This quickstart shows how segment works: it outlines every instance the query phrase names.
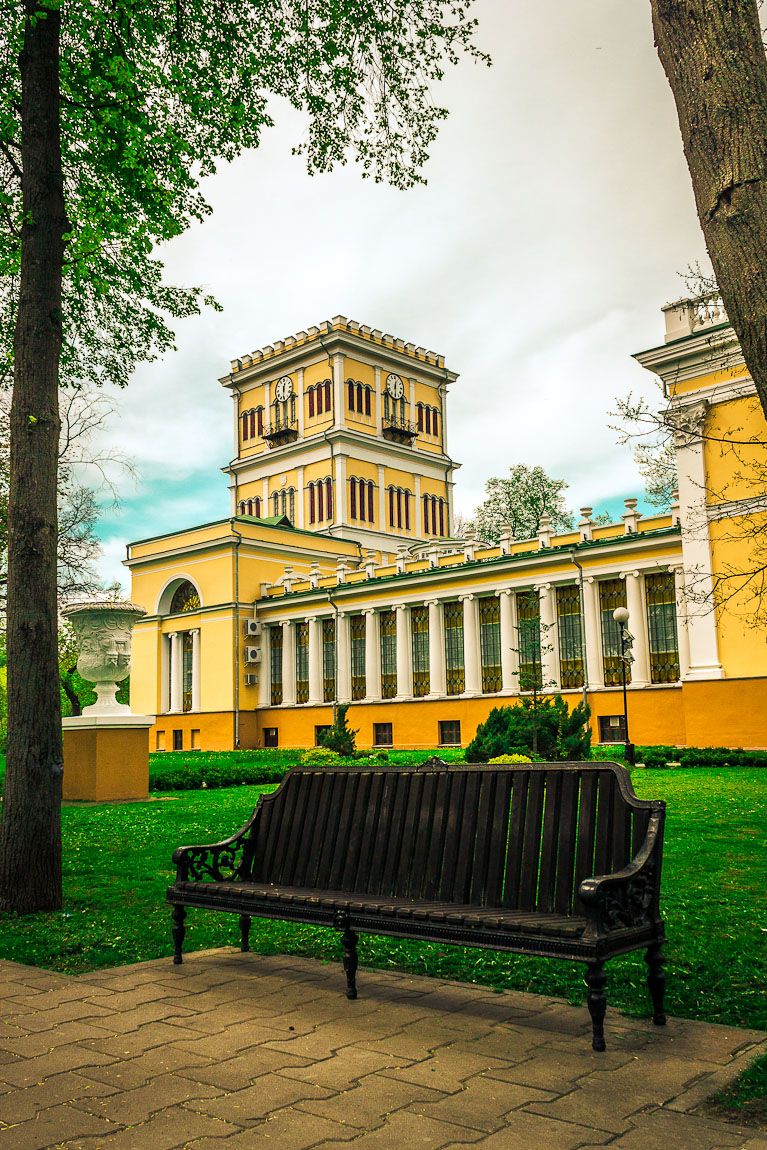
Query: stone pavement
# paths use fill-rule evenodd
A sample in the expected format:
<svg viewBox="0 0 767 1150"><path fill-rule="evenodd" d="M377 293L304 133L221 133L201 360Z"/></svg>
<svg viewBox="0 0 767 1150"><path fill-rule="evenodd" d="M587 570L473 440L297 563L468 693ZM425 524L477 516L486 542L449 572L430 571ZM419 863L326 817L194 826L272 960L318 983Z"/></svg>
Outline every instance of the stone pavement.
<svg viewBox="0 0 767 1150"><path fill-rule="evenodd" d="M361 970L359 1000L346 1001L341 966L283 956L242 955L229 949L190 954L180 968L167 959L73 977L0 961L0 1150L145 1150L299 1150L320 1146L325 1150L423 1150L480 1147L484 1150L593 1150L606 1145L621 1150L767 1150L767 1134L696 1115L695 1108L767 1046L764 1033L672 1019L665 1030L608 1011L606 1054L591 1053L587 1012L553 999L404 975Z"/></svg>

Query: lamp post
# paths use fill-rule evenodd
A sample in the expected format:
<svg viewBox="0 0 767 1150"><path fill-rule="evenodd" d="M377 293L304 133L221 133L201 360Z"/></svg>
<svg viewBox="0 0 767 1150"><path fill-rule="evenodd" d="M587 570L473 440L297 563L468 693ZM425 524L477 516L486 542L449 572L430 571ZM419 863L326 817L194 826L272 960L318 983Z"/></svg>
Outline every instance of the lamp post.
<svg viewBox="0 0 767 1150"><path fill-rule="evenodd" d="M626 607L617 607L613 613L613 618L620 628L620 646L621 674L624 714L625 758L627 763L633 766L635 761L634 746L629 739L627 695L627 672L633 659L631 648L633 644L633 637L627 629L629 613Z"/></svg>

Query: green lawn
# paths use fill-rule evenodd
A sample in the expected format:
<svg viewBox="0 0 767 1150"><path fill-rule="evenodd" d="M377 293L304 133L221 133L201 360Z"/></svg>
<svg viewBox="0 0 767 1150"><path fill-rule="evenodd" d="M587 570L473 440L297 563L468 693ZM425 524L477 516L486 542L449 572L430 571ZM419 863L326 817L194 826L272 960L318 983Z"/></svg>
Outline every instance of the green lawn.
<svg viewBox="0 0 767 1150"><path fill-rule="evenodd" d="M673 1015L767 1029L767 840L767 771L743 768L635 772L634 784L641 797L666 798L669 807L664 865L663 908L668 933L668 1011ZM235 830L246 818L260 790L271 788L241 787L177 793L147 803L63 809L65 849L65 909L59 913L20 918L0 915L0 957L71 972L171 955L169 916L163 893L174 872L169 859L176 845L216 840ZM582 967L561 962L375 937L361 938L361 963L561 996L576 1002L583 1001ZM339 939L334 931L256 920L251 935L252 949L266 953L289 952L336 960L340 957ZM608 964L610 1004L630 1014L648 1013L641 953ZM236 916L191 910L188 921L187 948L196 949L237 942Z"/></svg>

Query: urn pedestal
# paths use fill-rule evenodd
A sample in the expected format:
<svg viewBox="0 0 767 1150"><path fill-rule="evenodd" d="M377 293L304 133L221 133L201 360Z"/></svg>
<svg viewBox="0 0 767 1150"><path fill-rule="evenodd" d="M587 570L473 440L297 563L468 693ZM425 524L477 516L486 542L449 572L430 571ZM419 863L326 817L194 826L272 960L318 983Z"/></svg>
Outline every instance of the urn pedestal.
<svg viewBox="0 0 767 1150"><path fill-rule="evenodd" d="M117 684L129 675L131 636L133 624L145 614L144 610L129 602L100 601L74 604L63 611L75 632L80 646L77 668L83 678L95 684L97 702L85 708L82 715L63 719L64 770L63 795L64 800L108 802L143 799L148 797L148 769L149 729L154 721L154 716L133 715L128 706L116 703Z"/></svg>

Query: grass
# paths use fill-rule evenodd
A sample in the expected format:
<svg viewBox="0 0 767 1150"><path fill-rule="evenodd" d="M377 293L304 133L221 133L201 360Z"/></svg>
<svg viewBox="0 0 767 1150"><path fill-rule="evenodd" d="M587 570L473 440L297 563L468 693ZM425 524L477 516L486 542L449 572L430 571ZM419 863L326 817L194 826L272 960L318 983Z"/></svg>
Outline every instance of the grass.
<svg viewBox="0 0 767 1150"><path fill-rule="evenodd" d="M756 1059L730 1086L714 1095L708 1101L705 1108L708 1113L734 1121L751 1123L767 1129L767 1053Z"/></svg>
<svg viewBox="0 0 767 1150"><path fill-rule="evenodd" d="M673 1015L728 1024L767 1028L767 998L762 990L767 980L767 776L763 770L637 771L634 785L640 796L665 798L669 806L664 864L663 909L668 931L667 1010ZM273 788L244 787L176 793L146 803L63 808L65 906L61 912L24 917L0 916L0 957L72 973L170 955L169 911L164 902L165 887L173 875L171 853L181 843L215 841L243 824L259 793ZM565 962L363 935L359 948L362 964L560 996L574 1002L583 1002L582 966ZM326 929L254 919L250 946L260 953L293 953L337 961L340 953L337 933ZM648 1006L641 953L613 960L608 967L610 1005L630 1014L646 1015ZM187 947L194 950L237 942L236 916L191 910L188 921Z"/></svg>

